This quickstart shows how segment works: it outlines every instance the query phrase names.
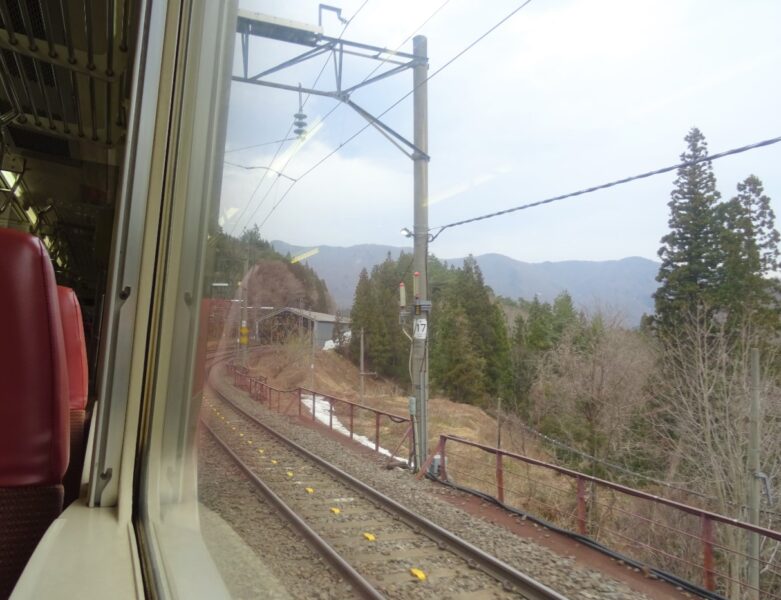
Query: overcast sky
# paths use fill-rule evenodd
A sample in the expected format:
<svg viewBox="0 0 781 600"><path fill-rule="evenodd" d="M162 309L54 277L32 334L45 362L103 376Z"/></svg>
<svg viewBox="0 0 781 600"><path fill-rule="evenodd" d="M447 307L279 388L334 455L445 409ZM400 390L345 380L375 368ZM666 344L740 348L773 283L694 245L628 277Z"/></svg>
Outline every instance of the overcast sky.
<svg viewBox="0 0 781 600"><path fill-rule="evenodd" d="M703 131L712 153L781 135L781 3L777 0L535 0L429 82L430 224L434 226L588 187L678 162L687 131L694 125ZM268 213L292 182L261 171L225 166L222 205L225 230L237 232L251 223L262 224L262 236L304 246L374 243L404 245L399 228L412 225L412 162L371 127L298 182L272 215ZM430 250L442 258L497 252L523 261L602 260L634 256L656 259L660 239L667 231L669 195L675 175L668 174L559 203L449 230L436 239ZM283 139L298 108L298 94L240 83L232 84L227 150ZM272 165L277 144L226 153L226 161L247 166L271 166L296 179L367 123L350 108L342 105L303 142L287 142ZM520 4L521 0L451 0L418 32L427 36L432 73ZM344 33L345 39L395 49L445 0L369 0ZM721 195L734 196L736 184L752 173L761 178L777 214L781 216L781 148L780 144L713 163ZM352 100L377 115L413 88L411 70L355 92ZM303 0L245 0L242 8L316 25L318 2ZM301 47L255 38L250 43L250 68L258 72L305 50ZM305 64L270 76L269 80L311 86L326 59L322 55ZM389 125L412 139L412 106L410 98L382 117ZM359 82L376 66L376 62L352 58L344 62L345 83ZM336 104L333 100L312 96L305 108L311 128ZM334 15L324 14L324 33L337 37L343 28ZM333 0L349 19L364 0ZM317 88L334 90L333 67L329 63ZM411 51L411 40L401 50Z"/></svg>

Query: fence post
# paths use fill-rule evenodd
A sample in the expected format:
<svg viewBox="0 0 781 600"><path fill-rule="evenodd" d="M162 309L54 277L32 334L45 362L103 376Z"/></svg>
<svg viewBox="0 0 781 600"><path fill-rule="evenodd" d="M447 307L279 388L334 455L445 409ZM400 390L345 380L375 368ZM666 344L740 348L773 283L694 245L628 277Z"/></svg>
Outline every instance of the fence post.
<svg viewBox="0 0 781 600"><path fill-rule="evenodd" d="M350 432L350 437L351 441L353 439L354 431L354 404L350 403L350 413L349 417L350 427L349 426Z"/></svg>
<svg viewBox="0 0 781 600"><path fill-rule="evenodd" d="M585 482L582 477L577 477L577 521L578 533L585 535L587 534L586 514L586 497Z"/></svg>
<svg viewBox="0 0 781 600"><path fill-rule="evenodd" d="M380 438L379 440L380 432L380 414L375 412L375 452L378 452L379 448Z"/></svg>
<svg viewBox="0 0 781 600"><path fill-rule="evenodd" d="M504 489L503 466L502 454L500 450L495 453L496 465L496 473L497 495L497 500L502 503L504 503Z"/></svg>
<svg viewBox="0 0 781 600"><path fill-rule="evenodd" d="M447 438L442 437L442 440L440 456L440 479L444 481L448 480L446 468L446 446Z"/></svg>
<svg viewBox="0 0 781 600"><path fill-rule="evenodd" d="M703 545L703 579L704 587L710 591L715 591L714 565L713 542L713 531L712 522L707 516L703 515L701 519L701 537Z"/></svg>

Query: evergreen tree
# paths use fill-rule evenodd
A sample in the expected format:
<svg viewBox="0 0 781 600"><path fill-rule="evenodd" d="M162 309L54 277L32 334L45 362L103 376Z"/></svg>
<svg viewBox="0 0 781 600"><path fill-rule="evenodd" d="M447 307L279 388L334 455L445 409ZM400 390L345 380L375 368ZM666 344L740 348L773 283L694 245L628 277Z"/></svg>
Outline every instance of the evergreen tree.
<svg viewBox="0 0 781 600"><path fill-rule="evenodd" d="M719 280L718 271L722 259L720 247L720 227L714 211L720 197L710 160L679 167L669 206L671 211L669 220L670 232L662 238L662 245L658 254L662 261L657 280L661 284L655 295L657 322L663 329L673 327L683 315L695 311L699 305L713 306L717 301ZM681 156L681 161L689 163L707 156L707 144L703 135L696 127L686 135L687 149Z"/></svg>
<svg viewBox="0 0 781 600"><path fill-rule="evenodd" d="M453 287L452 298L463 310L468 319L467 330L471 339L471 343L485 364L486 371L485 388L487 393L493 396L504 394L509 390L510 384L509 370L510 366L510 351L504 319L499 309L492 301L490 290L486 285L476 260L471 255L464 260L463 268L458 271Z"/></svg>
<svg viewBox="0 0 781 600"><path fill-rule="evenodd" d="M351 334L348 355L353 362L358 363L360 359L360 334L361 328L368 329L371 322L374 310L368 272L365 268L361 270L355 292L353 304L351 312Z"/></svg>
<svg viewBox="0 0 781 600"><path fill-rule="evenodd" d="M577 322L578 318L578 314L575 308L570 294L565 290L555 298L552 308L552 321L553 335L555 340L560 339L564 331Z"/></svg>
<svg viewBox="0 0 781 600"><path fill-rule="evenodd" d="M446 394L452 401L481 404L485 396L485 361L474 346L469 331L469 320L463 308L454 302L446 302L440 307L436 334L432 338L430 369L432 384Z"/></svg>
<svg viewBox="0 0 781 600"><path fill-rule="evenodd" d="M536 296L529 307L529 311L525 326L525 331L523 341L524 345L533 353L540 353L549 350L553 347L555 338L554 328L553 313L550 304L542 302Z"/></svg>
<svg viewBox="0 0 781 600"><path fill-rule="evenodd" d="M724 255L720 292L721 305L728 311L730 319L737 321L746 315L755 317L755 321L773 329L778 326L777 282L769 277L779 268L779 234L774 225L774 213L770 205L770 198L764 195L762 183L757 176L752 175L737 185L738 195L720 206L719 214L722 224L721 244Z"/></svg>

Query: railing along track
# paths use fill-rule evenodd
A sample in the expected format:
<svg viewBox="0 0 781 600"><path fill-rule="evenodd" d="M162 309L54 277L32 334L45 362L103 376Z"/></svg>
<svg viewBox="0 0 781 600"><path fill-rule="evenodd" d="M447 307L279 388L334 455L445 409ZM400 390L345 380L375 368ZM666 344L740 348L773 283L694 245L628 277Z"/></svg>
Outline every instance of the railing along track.
<svg viewBox="0 0 781 600"><path fill-rule="evenodd" d="M482 572L499 583L499 588L505 593L512 593L528 600L566 600L566 597L554 591L530 577L409 509L284 436L267 425L209 384L206 389L236 413L307 461L314 464L342 484L361 495L397 521L404 523L410 529L436 543L437 549L446 550L462 559L471 572ZM295 526L353 586L360 595L369 598L380 598L385 597L353 567L321 536L311 527L242 460L203 419L207 429L248 476L253 483Z"/></svg>

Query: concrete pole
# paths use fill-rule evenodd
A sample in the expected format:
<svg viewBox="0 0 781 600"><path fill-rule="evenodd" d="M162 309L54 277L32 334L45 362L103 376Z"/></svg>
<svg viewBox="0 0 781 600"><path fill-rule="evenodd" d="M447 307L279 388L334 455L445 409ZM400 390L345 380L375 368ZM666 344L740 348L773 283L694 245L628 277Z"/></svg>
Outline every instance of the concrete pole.
<svg viewBox="0 0 781 600"><path fill-rule="evenodd" d="M427 275L428 218L428 158L415 154L414 159L414 243L413 268L419 275L419 297L414 299L416 304L428 302ZM420 469L427 457L427 445L428 353L427 338L416 335L413 340L412 359L412 379L416 400L416 415L419 429L416 452L416 466ZM413 40L413 54L422 61L413 68L414 144L423 152L428 153L427 76L427 40L425 36L415 36ZM415 311L414 320L427 319L425 310L420 315Z"/></svg>
<svg viewBox="0 0 781 600"><path fill-rule="evenodd" d="M502 434L501 436L502 428L502 400L500 396L497 400L497 414L496 418L497 424L497 436L496 447L501 449L502 445Z"/></svg>
<svg viewBox="0 0 781 600"><path fill-rule="evenodd" d="M249 333L247 316L248 296L249 272L249 258L245 255L243 273L244 273L241 284L240 302L241 310L239 335L240 349L240 362L245 368L248 364L247 350L248 346L248 333Z"/></svg>
<svg viewBox="0 0 781 600"><path fill-rule="evenodd" d="M748 464L748 522L754 525L759 525L760 513L760 384L759 350L752 347L750 356L751 376L751 403L749 433ZM748 599L753 600L759 600L760 574L760 542L758 533L748 532L748 563L747 568L749 585L753 588L749 590Z"/></svg>
<svg viewBox="0 0 781 600"><path fill-rule="evenodd" d="M364 398L364 375L365 371L364 366L364 328L361 328L360 335L360 403L363 404Z"/></svg>
<svg viewBox="0 0 781 600"><path fill-rule="evenodd" d="M313 319L312 321L311 332L312 339L311 340L311 387L310 385L314 397L315 387L315 370L316 348L316 339L317 321Z"/></svg>

